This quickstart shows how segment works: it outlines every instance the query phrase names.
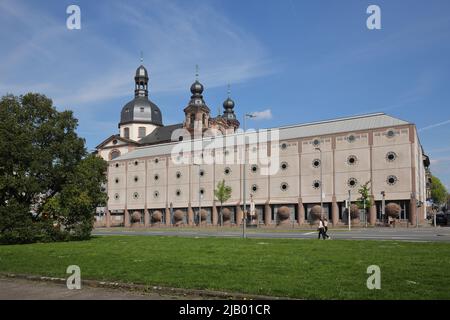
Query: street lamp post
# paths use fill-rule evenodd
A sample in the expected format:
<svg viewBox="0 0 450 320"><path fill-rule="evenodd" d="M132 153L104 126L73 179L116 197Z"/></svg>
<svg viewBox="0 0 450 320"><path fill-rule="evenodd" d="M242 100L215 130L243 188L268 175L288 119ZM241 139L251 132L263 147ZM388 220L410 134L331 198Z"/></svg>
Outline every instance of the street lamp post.
<svg viewBox="0 0 450 320"><path fill-rule="evenodd" d="M323 209L323 169L322 156L322 152L321 148L318 147L314 149L320 152L320 197L321 215L321 219L323 219L323 214L324 216Z"/></svg>
<svg viewBox="0 0 450 320"><path fill-rule="evenodd" d="M348 190L349 196L348 214L348 228L350 232L351 230L351 190Z"/></svg>
<svg viewBox="0 0 450 320"><path fill-rule="evenodd" d="M252 114L245 114L244 117L243 121L244 127L244 138L243 140L244 150L243 179L243 216L242 220L243 230L243 238L246 238L246 119L249 118L255 118L256 116Z"/></svg>

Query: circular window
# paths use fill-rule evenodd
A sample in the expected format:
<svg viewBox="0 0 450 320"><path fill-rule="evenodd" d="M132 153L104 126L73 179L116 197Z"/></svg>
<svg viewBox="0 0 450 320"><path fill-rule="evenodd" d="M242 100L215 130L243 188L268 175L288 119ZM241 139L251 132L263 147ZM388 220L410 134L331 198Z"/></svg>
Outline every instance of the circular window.
<svg viewBox="0 0 450 320"><path fill-rule="evenodd" d="M135 182L138 182L139 179L138 176L135 176L134 179Z"/></svg>
<svg viewBox="0 0 450 320"><path fill-rule="evenodd" d="M282 170L286 170L288 167L288 166L287 162L282 162L280 167L281 167Z"/></svg>
<svg viewBox="0 0 450 320"><path fill-rule="evenodd" d="M118 168L119 166L118 162L117 164L116 162L115 167Z"/></svg>
<svg viewBox="0 0 450 320"><path fill-rule="evenodd" d="M135 199L138 199L139 197L139 193L135 192L133 195L134 200Z"/></svg>
<svg viewBox="0 0 450 320"><path fill-rule="evenodd" d="M178 198L181 194L181 190L177 189L179 190L176 190L176 195Z"/></svg>
<svg viewBox="0 0 450 320"><path fill-rule="evenodd" d="M353 143L356 139L357 138L353 135L349 135L351 136L348 136L348 142Z"/></svg>
<svg viewBox="0 0 450 320"><path fill-rule="evenodd" d="M202 177L203 177L205 173L204 170L200 170L199 176L200 175Z"/></svg>
<svg viewBox="0 0 450 320"><path fill-rule="evenodd" d="M319 168L321 164L321 161L318 159L314 159L312 163L313 167L315 168Z"/></svg>
<svg viewBox="0 0 450 320"><path fill-rule="evenodd" d="M387 134L386 134L388 138L391 138L395 136L395 132L392 130L387 131Z"/></svg>
<svg viewBox="0 0 450 320"><path fill-rule="evenodd" d="M181 173L179 172L176 173L176 178L179 179L181 178Z"/></svg>
<svg viewBox="0 0 450 320"><path fill-rule="evenodd" d="M352 188L356 187L358 182L357 179L353 178L350 178L347 183L350 188Z"/></svg>
<svg viewBox="0 0 450 320"><path fill-rule="evenodd" d="M396 184L398 180L396 176L392 175L390 176L388 176L387 181L386 181L388 185L391 185L392 186Z"/></svg>
<svg viewBox="0 0 450 320"><path fill-rule="evenodd" d="M159 159L157 158L154 160L155 164L158 164L159 163Z"/></svg>
<svg viewBox="0 0 450 320"><path fill-rule="evenodd" d="M280 187L282 191L287 191L289 186L288 185L288 184L284 182L282 183L281 183Z"/></svg>
<svg viewBox="0 0 450 320"><path fill-rule="evenodd" d="M224 173L225 175L229 175L231 172L231 170L228 166L226 169L225 167Z"/></svg>
<svg viewBox="0 0 450 320"><path fill-rule="evenodd" d="M158 180L159 179L159 175L157 174L154 175L154 180Z"/></svg>
<svg viewBox="0 0 450 320"><path fill-rule="evenodd" d="M119 178L116 178L115 181L116 184L120 183L119 182Z"/></svg>
<svg viewBox="0 0 450 320"><path fill-rule="evenodd" d="M153 195L155 197L153 198L158 198L159 196L159 192L157 191L155 191Z"/></svg>
<svg viewBox="0 0 450 320"><path fill-rule="evenodd" d="M136 166L140 163L137 161L135 161L134 164Z"/></svg>
<svg viewBox="0 0 450 320"><path fill-rule="evenodd" d="M255 192L258 190L258 186L255 184L253 184L251 188L252 191Z"/></svg>
<svg viewBox="0 0 450 320"><path fill-rule="evenodd" d="M252 165L251 167L251 171L254 173L256 173L258 169L258 166L256 165Z"/></svg>
<svg viewBox="0 0 450 320"><path fill-rule="evenodd" d="M321 186L321 182L319 180L315 180L313 183L313 188L315 189L319 189Z"/></svg>
<svg viewBox="0 0 450 320"><path fill-rule="evenodd" d="M397 158L397 154L394 152L388 152L386 156L386 160L389 162L392 162L396 160Z"/></svg>
<svg viewBox="0 0 450 320"><path fill-rule="evenodd" d="M347 163L350 165L355 165L357 162L357 157L353 155L350 155L347 159Z"/></svg>
<svg viewBox="0 0 450 320"><path fill-rule="evenodd" d="M117 192L114 196L114 197L117 201L119 199L119 195Z"/></svg>
<svg viewBox="0 0 450 320"><path fill-rule="evenodd" d="M112 142L115 146L118 142L117 140L113 140Z"/></svg>
<svg viewBox="0 0 450 320"><path fill-rule="evenodd" d="M281 145L281 149L285 150L287 148L287 144L286 143L282 143Z"/></svg>
<svg viewBox="0 0 450 320"><path fill-rule="evenodd" d="M320 145L320 140L319 139L315 139L314 141L313 139L313 145L317 147L318 146Z"/></svg>

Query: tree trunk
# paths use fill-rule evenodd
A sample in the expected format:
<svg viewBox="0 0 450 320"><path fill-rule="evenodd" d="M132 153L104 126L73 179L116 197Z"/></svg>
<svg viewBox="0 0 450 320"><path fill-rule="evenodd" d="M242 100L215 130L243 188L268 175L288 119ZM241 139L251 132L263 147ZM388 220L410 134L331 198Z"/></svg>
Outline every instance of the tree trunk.
<svg viewBox="0 0 450 320"><path fill-rule="evenodd" d="M222 210L223 204L221 201L220 212L220 226L223 226L223 215Z"/></svg>

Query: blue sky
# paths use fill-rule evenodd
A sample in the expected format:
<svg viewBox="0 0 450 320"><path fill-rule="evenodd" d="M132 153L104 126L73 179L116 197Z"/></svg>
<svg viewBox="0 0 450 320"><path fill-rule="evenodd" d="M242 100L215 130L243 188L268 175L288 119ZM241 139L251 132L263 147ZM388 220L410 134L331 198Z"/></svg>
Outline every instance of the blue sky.
<svg viewBox="0 0 450 320"><path fill-rule="evenodd" d="M133 98L133 75L140 62L140 52L144 51L144 63L150 72L150 98L161 108L165 125L183 121L183 109L190 98L189 88L194 79L196 63L200 66L200 80L205 86L205 99L215 115L227 94L227 84L231 83L232 93L239 118L245 112L271 110L272 117L250 122L253 127L271 127L381 111L414 123L420 130L421 140L432 161L432 170L450 188L450 2L446 0L419 1L309 0L265 0L115 1L111 0L89 1L44 1L0 0L0 96L8 93L21 94L31 91L44 93L53 99L59 110L71 109L80 121L78 133L86 139L88 148L92 149L105 138L116 132L122 106ZM66 29L66 7L75 3L81 7L82 30ZM382 30L368 30L366 26L367 8L371 3L381 7Z"/></svg>

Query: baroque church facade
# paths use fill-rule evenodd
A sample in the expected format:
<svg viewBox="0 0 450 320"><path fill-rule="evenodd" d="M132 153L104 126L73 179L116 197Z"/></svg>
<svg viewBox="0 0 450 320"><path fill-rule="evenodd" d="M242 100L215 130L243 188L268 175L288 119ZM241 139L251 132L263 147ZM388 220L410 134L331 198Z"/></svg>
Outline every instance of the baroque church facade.
<svg viewBox="0 0 450 320"><path fill-rule="evenodd" d="M430 163L421 146L416 126L412 123L381 113L364 115L276 128L280 140L257 144L257 151L270 155L277 151L279 169L273 174L262 174L262 168L251 156L252 149L246 141L244 154L247 164L226 161L200 164L177 162L172 151L175 146L200 134L202 147L204 131L218 132L222 136L231 138L242 134L239 130L240 125L235 113L235 102L229 97L223 102L223 113L213 118L203 95L204 87L197 79L190 88L191 97L184 110L184 122L164 127L161 109L149 99L149 77L147 69L142 65L136 70L134 98L122 108L118 134L112 135L97 146L97 154L108 162L107 184L108 202L103 215L97 218L97 226L133 226L216 225L220 223L239 226L245 218L248 223L264 226L282 225L299 226L313 222L322 215L335 225L362 223L373 225L395 219L402 223L413 225L422 223L426 217L427 184L427 169ZM359 188L369 182L372 205L362 212L354 203L360 196ZM217 184L222 181L232 189L231 196L221 207L214 194ZM213 149L214 157L234 158L239 151L236 147ZM244 215L244 201L247 211Z"/></svg>

